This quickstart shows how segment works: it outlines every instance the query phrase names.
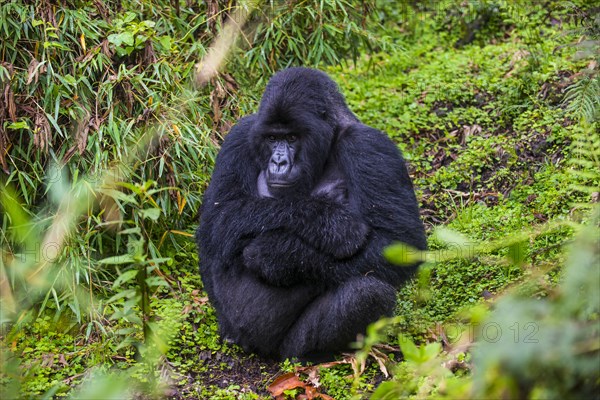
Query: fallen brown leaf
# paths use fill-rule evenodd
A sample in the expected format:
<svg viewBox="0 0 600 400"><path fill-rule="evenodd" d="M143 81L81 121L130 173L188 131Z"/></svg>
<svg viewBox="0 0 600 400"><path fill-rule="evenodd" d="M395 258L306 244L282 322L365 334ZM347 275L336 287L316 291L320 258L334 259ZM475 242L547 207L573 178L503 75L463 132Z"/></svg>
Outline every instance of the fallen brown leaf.
<svg viewBox="0 0 600 400"><path fill-rule="evenodd" d="M268 386L267 390L275 397L283 395L284 391L293 389L298 388L303 388L307 385L299 379L295 372L290 372L280 376L276 379Z"/></svg>
<svg viewBox="0 0 600 400"><path fill-rule="evenodd" d="M291 390L299 388L304 390L304 394L300 394L295 397L299 400L304 399L312 400L312 399L335 400L334 398L318 391L317 387L303 381L298 377L298 369L296 372L292 372L282 375L273 381L273 383L266 388L276 400L284 400L285 398L284 391ZM303 368L314 368L312 367L300 367Z"/></svg>

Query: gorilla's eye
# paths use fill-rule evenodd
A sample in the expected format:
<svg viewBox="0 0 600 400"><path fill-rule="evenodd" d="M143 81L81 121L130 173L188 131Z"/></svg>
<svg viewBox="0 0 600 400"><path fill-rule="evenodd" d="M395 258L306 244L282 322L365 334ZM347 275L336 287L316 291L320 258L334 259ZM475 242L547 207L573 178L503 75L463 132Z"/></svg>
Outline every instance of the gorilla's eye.
<svg viewBox="0 0 600 400"><path fill-rule="evenodd" d="M274 135L270 135L266 138L271 142L272 142L276 141L276 137Z"/></svg>
<svg viewBox="0 0 600 400"><path fill-rule="evenodd" d="M295 142L297 140L297 136L295 135L289 135L288 137L288 141L291 142Z"/></svg>

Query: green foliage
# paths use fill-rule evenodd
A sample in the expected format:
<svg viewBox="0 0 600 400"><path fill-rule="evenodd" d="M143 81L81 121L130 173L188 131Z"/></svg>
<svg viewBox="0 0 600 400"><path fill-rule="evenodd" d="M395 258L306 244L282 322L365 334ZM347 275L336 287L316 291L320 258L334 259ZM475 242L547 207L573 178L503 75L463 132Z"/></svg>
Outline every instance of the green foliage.
<svg viewBox="0 0 600 400"><path fill-rule="evenodd" d="M589 196L588 201L598 201L598 189L600 186L600 136L594 133L599 124L595 123L586 127L588 128L580 134L576 136L571 144L571 149L572 157L569 161L571 168L570 173L573 178L570 184L570 189L583 194ZM585 203L580 203L577 207L586 208L590 206Z"/></svg>
<svg viewBox="0 0 600 400"><path fill-rule="evenodd" d="M376 45L385 45L385 42L365 29L365 25L374 5L372 0L317 0L301 1L293 0L282 2L270 2L264 7L259 8L251 37L253 46L244 53L245 68L255 71L258 75L267 74L289 66L317 66L321 64L335 65L348 58L356 60L365 46Z"/></svg>
<svg viewBox="0 0 600 400"><path fill-rule="evenodd" d="M581 39L573 46L578 50L574 57L578 60L582 60L591 61L586 68L581 71L581 77L572 85L568 88L563 103L567 104L567 109L576 116L592 123L598 121L600 110L600 84L598 78L598 65L600 62L600 14L595 8L583 9L572 3L567 3L567 7L571 9L579 23L577 27L573 32L577 34L581 35Z"/></svg>
<svg viewBox="0 0 600 400"><path fill-rule="evenodd" d="M133 3L120 8L105 7L90 1L80 1L55 7L46 2L36 3L17 1L0 4L0 87L5 95L0 111L0 165L6 174L2 183L18 192L12 199L20 204L26 214L44 217L54 214L52 204L46 201L46 193L59 184L62 195L85 182L94 189L87 214L73 224L76 234L68 237L56 264L67 265L76 277L75 285L105 286L99 281L115 279L114 270L108 269L125 242L130 259L120 255L119 264L131 262L132 252L154 260L163 258L153 240L173 240L196 218L201 192L206 186L222 134L240 114L240 109L249 109L254 102L251 94L245 97L225 96L225 90L236 91L236 83L215 80L209 87L196 91L191 90L194 67L213 37L212 24L216 29L236 7L223 1L219 15L211 15L204 5L183 7L174 14L171 2L157 0L140 7ZM245 58L251 65L237 72L236 80L247 81L249 76L265 76L286 65L307 63L315 65L322 61L334 63L351 54L356 55L360 44L369 40L363 26L370 3L336 0L296 6L294 2L274 3L257 11L250 28L255 39ZM154 182L160 188L148 195L152 210L131 199L146 182ZM108 186L99 187L105 169L123 163ZM53 286L54 293L47 292L46 300L54 296L61 311L74 295L64 296ZM22 224L3 213L0 222L5 229L14 229ZM4 248L17 248L21 245L7 235L2 238ZM144 240L136 251L133 233L137 227ZM50 169L51 165L61 165L60 181ZM122 227L121 220L129 221L125 233L111 234ZM261 64L264 54L272 55L271 63ZM299 38L295 46L283 38ZM147 229L139 225L144 221L151 221ZM126 271L128 280L134 278L133 272ZM44 233L44 226L40 226L36 235ZM297 34L309 30L309 36ZM68 306L80 309L72 301Z"/></svg>
<svg viewBox="0 0 600 400"><path fill-rule="evenodd" d="M451 373L440 365L440 361L438 357L441 351L442 347L439 343L431 343L418 346L409 338L400 335L398 341L404 357L404 362L396 367L395 375L396 381L389 381L382 384L376 389L371 398L381 400L405 397L413 395L421 396L427 393L431 388L432 383L449 376Z"/></svg>
<svg viewBox="0 0 600 400"><path fill-rule="evenodd" d="M147 41L151 40L156 34L154 28L156 24L154 21L146 20L140 22L136 22L137 15L133 12L125 12L123 16L112 21L112 25L109 30L115 32L107 36L108 42L113 45L117 55L121 57L131 55L132 52L144 49ZM171 48L171 39L169 35L164 35L157 38L155 45L159 43L159 48L163 53L168 53Z"/></svg>
<svg viewBox="0 0 600 400"><path fill-rule="evenodd" d="M394 380L379 386L371 398L388 399L415 395L419 397L434 395L449 398L583 398L593 397L599 390L600 374L598 363L600 359L600 244L598 226L600 219L600 208L596 205L588 223L577 226L578 234L570 247L559 287L547 289L551 295L540 299L531 298L528 290L515 290L496 301L491 311L482 313L477 307L471 308L468 323L459 327L458 335L448 337L443 333L447 352L442 352L441 343L433 342L418 346L408 337L400 334L399 343L405 361L396 366ZM472 376L460 372L473 366ZM471 353L467 356L462 349L472 346ZM516 261L514 254L508 253L506 259ZM532 275L533 279L540 280L540 275ZM451 332L449 324L444 331Z"/></svg>
<svg viewBox="0 0 600 400"><path fill-rule="evenodd" d="M189 8L180 18L173 16L173 26L154 22L160 13L170 10L170 3L157 3L154 8L123 11L96 8L93 2L82 1L67 7L52 8L48 3L36 4L19 2L3 3L0 8L2 37L0 51L3 56L2 85L7 91L7 108L0 112L3 140L2 168L9 174L7 181L18 184L28 207L35 211L43 193L39 186L50 161L60 164L66 163L70 177L79 177L85 173L98 174L110 164L125 159L132 147L151 122L156 126L159 142L132 170L134 177L140 182L152 179L172 189L160 195L157 201L163 211L175 215L192 216L198 205L197 188L205 184L216 149L212 142L209 122L198 117L211 111L207 97L186 91L194 61L188 58L197 51L195 38L183 36L176 44L171 36L176 28L180 33L196 28L195 12ZM198 185L182 191L187 185L172 185L193 177Z"/></svg>
<svg viewBox="0 0 600 400"><path fill-rule="evenodd" d="M15 304L25 309L35 305L40 313L53 301L55 313L72 312L79 323L92 320L85 331L88 339L96 328L103 332L104 302L94 300L83 287L98 294L113 296L108 306L122 309L112 318L126 317L148 330L148 300L150 291L164 283L155 270L166 259L161 256L155 241L172 237L171 229L184 228L198 208L199 189L206 185L216 149L208 125L199 117L210 111L208 96L185 89L194 60L185 60L196 51L196 39L183 37L175 46L171 38L175 28L185 30L195 28L194 11L189 8L181 17L172 19L173 26L153 22L160 13L170 9L170 3L159 3L151 9L111 10L83 1L59 7L47 3L11 2L0 5L1 88L6 95L0 108L0 161L4 170L3 188L14 193L4 197L3 206L10 211L0 216L3 232L1 246ZM48 279L49 284L31 290L31 279L27 274L37 268L42 271L41 280ZM75 199L77 211L63 206L69 198ZM155 179L160 189L149 189L150 176ZM63 218L68 220L68 232L60 229ZM13 320L14 314L3 313L4 322ZM121 164L130 164L105 173L109 167ZM153 134L155 138L149 147L147 137ZM58 253L47 257L50 250ZM134 318L141 310L142 318Z"/></svg>
<svg viewBox="0 0 600 400"><path fill-rule="evenodd" d="M598 389L597 315L584 323L589 329L581 329L581 323L572 321L573 315L560 314L555 310L553 284L561 279L555 268L566 260L560 247L573 235L573 221L585 221L590 237L598 238L597 225L589 220L590 201L597 201L598 167L597 125L588 117L597 112L596 94L585 116L574 109L577 97L567 88L566 101L542 92L539 87L557 88L552 70L572 67L580 61L546 56L549 42L556 39L556 46L563 46L565 37L550 36L548 41L538 41L535 48L523 57L518 51L503 64L497 60L516 46L511 43L489 45L475 41L476 46L465 48L461 53L471 51L470 68L460 66L460 53L449 58L421 59L421 63L432 62L426 67L417 67L419 56L393 63L420 77L409 82L434 82L440 78L420 73L426 69L436 70L438 62L456 78L442 85L444 91L411 91L416 85L406 84L406 75L398 79L392 66L381 60L382 72L360 87L372 87L373 92L360 92L358 96L370 98L369 109L389 108L396 115L396 107L390 104L390 89L404 85L408 100L400 95L401 111L413 104L411 118L400 126L400 133L414 130L416 135L426 134L429 142L417 141L411 134L404 138L405 148L418 176L423 171L423 178L416 186L429 188L421 194L428 212L432 196L438 197L433 204L444 208L451 221L448 225L467 235L433 235L429 243L434 252L418 254L399 245L387 250L389 258L403 264L416 258L435 262L423 265L417 281L401 290L397 313L404 317L399 328L420 342L443 341L446 351L434 358L435 365L449 365L448 370L418 369L411 362L420 347L399 343L408 361L396 365L394 381L380 385L373 398L446 396L450 398L514 397L524 398L583 397ZM479 317L465 325L464 313L485 298L501 294L507 285L514 287L513 301L503 309L503 320L494 313L487 321ZM476 82L472 95L484 94L483 114L464 120L478 125L475 130L469 125L457 130L455 115L468 116L467 109L453 91L454 82L468 90ZM473 335L473 327L489 325L479 345L488 352L479 358L464 352L463 332ZM516 334L523 340L543 325L549 337L526 349L512 343ZM590 353L583 355L572 351L581 334L591 342ZM503 333L502 344L484 341L494 333L490 323L498 323ZM519 18L517 25L527 27L529 41L537 28L535 19ZM564 121L570 115L581 117L589 124L576 125ZM573 288L560 299L580 299L579 289ZM573 330L569 339L556 331L563 324ZM479 378L464 378L471 366L475 366ZM478 190L489 192L502 191L492 197L476 196ZM439 154L457 154L435 165ZM592 300L597 304L598 289L593 289ZM546 343L563 347L555 353ZM594 282L598 272L586 270ZM372 124L381 123L382 119L374 114ZM475 389L474 383L478 379L486 381ZM563 154L567 161L562 161L552 154ZM450 189L441 199L439 190ZM566 110L555 107L561 103L567 105ZM553 222L534 227L550 218ZM425 142L431 149L418 147ZM554 373L547 374L546 363ZM589 71L582 70L583 80ZM381 128L392 125L384 121ZM431 190L432 181L439 186ZM532 371L545 371L540 376ZM541 353L547 356L535 359Z"/></svg>
<svg viewBox="0 0 600 400"><path fill-rule="evenodd" d="M580 116L588 121L594 121L598 120L598 111L600 108L600 82L596 76L598 72L587 74L570 87L567 91L564 101L567 105L567 109L574 114Z"/></svg>
<svg viewBox="0 0 600 400"><path fill-rule="evenodd" d="M222 136L239 116L253 112L265 81L275 69L291 65L327 66L361 120L391 134L409 161L427 227L440 226L430 240L431 252L421 253L397 245L386 254L396 261L426 260L418 278L400 292L396 322L404 335L390 340L385 322L370 329L355 360L367 366L361 376L346 363L318 371L324 392L336 398L366 397L375 390L374 398L422 397L571 397L597 389L598 311L597 279L589 273L599 254L579 238L569 261L561 248L585 225L590 239L598 230L591 217L599 186L597 17L585 1L533 3L494 1L469 2L380 2L345 0L271 2L256 8L223 75L201 88L191 88L196 64L234 10L252 5L232 2L121 2L119 7L83 0L67 3L16 1L0 3L0 204L0 300L0 398L52 396L103 397L259 398L278 371L291 371L299 366L287 361L275 367L219 340L215 311L208 302L197 273L197 254L191 238L196 214ZM493 330L478 330L480 349L471 351L463 334L494 321L505 333L499 346L484 340ZM523 348L533 320L544 343ZM399 346L405 357L382 353L376 344L382 341ZM491 314L476 305L490 297L501 297ZM374 389L383 378L380 361L395 375ZM535 374L548 366L551 375Z"/></svg>
<svg viewBox="0 0 600 400"><path fill-rule="evenodd" d="M573 397L582 398L593 397L599 388L600 326L598 318L600 310L600 258L597 223L600 210L596 207L596 214L589 225L583 229L571 247L561 283L555 297L542 300L531 300L515 295L501 299L483 326L493 326L499 332L498 339L483 340L481 344L473 353L473 362L481 369L474 374L474 397L491 397L504 396L524 398L558 398Z"/></svg>
<svg viewBox="0 0 600 400"><path fill-rule="evenodd" d="M319 381L325 389L327 394L337 400L352 399L352 391L347 390L353 380L352 378L353 374L352 368L348 365L341 365L330 368L321 368L319 372ZM370 370L363 376L361 382L363 384L358 387L363 390L369 387L370 373L372 374L374 370ZM371 384L371 391L373 385Z"/></svg>

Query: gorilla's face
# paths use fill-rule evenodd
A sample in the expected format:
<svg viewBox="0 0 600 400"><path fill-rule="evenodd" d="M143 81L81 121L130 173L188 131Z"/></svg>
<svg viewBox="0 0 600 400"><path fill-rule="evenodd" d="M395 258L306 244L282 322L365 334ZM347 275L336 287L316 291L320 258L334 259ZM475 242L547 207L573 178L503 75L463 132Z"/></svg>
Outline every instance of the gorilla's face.
<svg viewBox="0 0 600 400"><path fill-rule="evenodd" d="M300 160L301 148L300 136L292 132L277 130L266 132L261 137L265 163L263 170L264 177L267 188L271 196L276 197L281 197L292 194L302 192L302 188L308 184L306 175L303 177Z"/></svg>
<svg viewBox="0 0 600 400"><path fill-rule="evenodd" d="M309 195L315 184L315 180L321 175L331 142L332 130L323 120L313 120L313 123L299 123L280 114L274 115L270 114L269 119L259 118L253 129L252 135L258 164L261 171L258 178L258 190L260 196L277 198L290 197L300 197Z"/></svg>
<svg viewBox="0 0 600 400"><path fill-rule="evenodd" d="M276 74L269 83L262 98L256 120L250 133L250 138L260 170L257 184L259 195L263 197L297 197L308 196L317 186L324 173L324 168L335 136L340 127L357 121L346 105L334 82L321 72L307 69L289 69Z"/></svg>

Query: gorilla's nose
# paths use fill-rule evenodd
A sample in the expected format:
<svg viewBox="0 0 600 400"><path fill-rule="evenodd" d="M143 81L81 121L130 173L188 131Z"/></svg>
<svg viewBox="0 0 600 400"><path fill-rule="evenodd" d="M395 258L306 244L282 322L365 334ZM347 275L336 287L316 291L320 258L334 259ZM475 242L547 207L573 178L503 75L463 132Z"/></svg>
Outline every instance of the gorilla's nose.
<svg viewBox="0 0 600 400"><path fill-rule="evenodd" d="M288 168L289 162L286 156L284 155L276 154L271 158L269 168L271 173L279 174L283 174L287 172Z"/></svg>

